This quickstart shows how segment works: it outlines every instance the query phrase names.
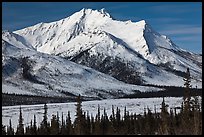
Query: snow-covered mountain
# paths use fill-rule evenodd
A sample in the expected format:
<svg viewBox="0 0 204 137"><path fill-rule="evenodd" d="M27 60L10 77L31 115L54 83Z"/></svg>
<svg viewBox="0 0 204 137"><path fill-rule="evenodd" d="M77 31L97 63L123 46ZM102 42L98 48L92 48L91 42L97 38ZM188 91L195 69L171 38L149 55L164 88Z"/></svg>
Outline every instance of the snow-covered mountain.
<svg viewBox="0 0 204 137"><path fill-rule="evenodd" d="M113 98L121 96L126 94L130 94L139 91L143 92L150 91L157 91L162 89L127 84L123 82L119 81L112 77L99 72L95 70L75 63L61 57L38 52L34 49L25 44L27 42L21 43L21 37L16 34L14 34L11 32L5 31L1 33L3 37L2 42L2 89L3 93L10 93L31 95L46 96L57 96L59 97L72 96L80 94L85 97L96 99L107 98Z"/></svg>
<svg viewBox="0 0 204 137"><path fill-rule="evenodd" d="M22 44L28 45L26 47L32 46L37 51L54 55L60 56L80 64L85 65L112 76L119 80L129 83L136 84L149 84L164 85L183 86L183 74L189 66L191 74L193 87L202 87L202 56L183 50L174 44L169 38L154 31L150 25L144 20L138 22L124 21L118 21L112 18L104 9L99 10L83 9L64 19L55 22L47 23L40 23L36 25L12 32L21 38L19 46ZM12 41L11 37L3 38L5 40Z"/></svg>

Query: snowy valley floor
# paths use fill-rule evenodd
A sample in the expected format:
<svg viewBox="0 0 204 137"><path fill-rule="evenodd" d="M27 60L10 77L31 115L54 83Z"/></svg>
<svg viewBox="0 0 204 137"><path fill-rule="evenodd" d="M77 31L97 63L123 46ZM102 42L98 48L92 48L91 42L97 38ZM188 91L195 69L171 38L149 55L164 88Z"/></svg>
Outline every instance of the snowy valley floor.
<svg viewBox="0 0 204 137"><path fill-rule="evenodd" d="M98 105L100 105L100 113L102 116L103 112L104 108L105 108L108 115L109 116L112 112L112 107L113 105L115 110L117 107L121 109L121 114L123 117L125 105L126 106L126 110L130 112L130 113L143 114L144 112L144 108L150 108L150 110L154 111L154 107L156 107L156 112L160 112L161 105L162 101L162 98L141 98L137 99L110 99L91 101L83 101L82 104L82 108L84 112L88 112L91 115L95 116L97 113ZM52 114L57 114L58 111L60 118L63 112L64 119L67 115L68 111L70 111L71 119L73 121L75 117L76 111L76 102L72 102L68 103L55 103L47 104L48 108L48 120L50 121ZM38 124L42 121L44 110L43 111L44 104L40 104L36 105L21 105L24 121L25 126L29 126L31 119L33 120L34 114L36 115L37 124ZM2 124L7 126L8 124L9 126L9 120L10 118L15 129L16 129L18 123L19 113L19 107L21 106L2 106ZM165 97L165 103L168 104L168 108L181 107L182 97Z"/></svg>

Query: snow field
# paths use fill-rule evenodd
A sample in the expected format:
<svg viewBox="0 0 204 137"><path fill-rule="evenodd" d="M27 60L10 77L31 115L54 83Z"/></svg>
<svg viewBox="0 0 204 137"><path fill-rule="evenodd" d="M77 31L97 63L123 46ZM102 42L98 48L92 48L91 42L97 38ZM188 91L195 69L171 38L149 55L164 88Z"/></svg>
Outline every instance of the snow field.
<svg viewBox="0 0 204 137"><path fill-rule="evenodd" d="M126 105L126 109L131 115L131 113L142 114L144 113L144 108L148 108L154 112L154 107L156 107L156 111L160 113L161 104L163 99L161 98L141 98L137 99L107 99L103 100L87 101L82 102L82 108L83 112L88 112L90 116L94 116L97 114L98 108L98 104L100 107L100 113L102 116L105 107L108 117L112 114L112 106L113 106L116 113L117 106L120 110L121 114L122 117L124 114L124 109ZM57 103L47 104L48 108L48 121L50 121L53 114L57 115L57 111L58 112L61 122L61 116L63 112L64 121L68 113L69 110L71 118L72 123L75 117L76 111L76 102L71 102L69 103ZM43 118L44 108L43 110L44 104L39 104L37 105L22 105L21 107L25 126L29 125L31 120L31 118L33 122L34 116L35 114L36 116L37 125L39 125ZM20 106L3 106L2 109L2 124L5 125L9 125L9 119L11 119L14 128L16 129L18 122L19 114L19 110ZM168 108L180 107L181 106L182 98L180 97L166 97L164 102L170 106Z"/></svg>

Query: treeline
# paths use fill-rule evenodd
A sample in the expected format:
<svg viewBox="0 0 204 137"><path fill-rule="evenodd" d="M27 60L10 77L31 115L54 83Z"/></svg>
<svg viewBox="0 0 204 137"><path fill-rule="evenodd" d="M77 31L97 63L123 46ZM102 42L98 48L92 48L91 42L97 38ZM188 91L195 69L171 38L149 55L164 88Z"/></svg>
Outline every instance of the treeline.
<svg viewBox="0 0 204 137"><path fill-rule="evenodd" d="M6 106L21 105L29 105L51 103L60 103L75 102L76 100L77 95L72 95L74 94L63 92L65 91L59 91L64 94L66 95L62 97L61 96L57 97L58 96L48 96L32 95L16 94L2 93L2 106ZM95 100L98 98L88 97L84 97L82 101Z"/></svg>
<svg viewBox="0 0 204 137"><path fill-rule="evenodd" d="M2 123L2 135L118 135L116 134L125 135L202 135L202 104L199 103L198 97L194 97L192 98L186 97L181 105L180 109L176 108L172 108L168 109L168 106L165 102L164 97L161 106L161 112L156 112L156 107L153 113L149 108L145 108L143 115L131 113L124 108L124 113L122 117L121 113L121 109L112 107L112 114L108 117L105 107L102 113L100 110L100 106L98 106L98 112L95 116L91 115L87 112L83 112L81 105L81 97L79 96L77 97L76 112L76 117L72 123L69 111L65 119L62 113L61 120L58 115L60 114L52 115L51 121L48 121L47 114L47 104L44 105L44 114L43 119L40 123L40 125L36 125L36 117L34 114L33 119L28 126L24 128L22 113L20 108L19 122L15 133L10 119L9 126L5 127Z"/></svg>
<svg viewBox="0 0 204 137"><path fill-rule="evenodd" d="M54 103L64 103L70 101L68 102L74 101L76 100L74 96L66 97L47 97L32 95L26 95L14 94L2 93L2 106L7 106L20 105L24 104L23 105L37 104Z"/></svg>
<svg viewBox="0 0 204 137"><path fill-rule="evenodd" d="M181 87L165 86L161 88L165 88L166 89L162 91L158 91L144 92L139 92L139 91L133 94L126 95L120 98L145 98L160 97L183 97L183 96L185 92L186 88L182 87ZM189 90L189 94L192 96L202 96L202 89L190 88Z"/></svg>
<svg viewBox="0 0 204 137"><path fill-rule="evenodd" d="M66 95L67 96L61 97L47 97L32 95L26 95L14 94L2 93L2 106L24 105L38 104L53 103L61 103L72 102L76 101L76 96L66 92L60 91ZM185 92L185 88L181 87L168 87L166 86L162 88L167 88L163 91L159 91L145 92L135 91L135 93L133 94L125 95L118 98L143 98L162 97L183 97L183 96ZM190 91L190 95L193 96L202 96L202 89L196 89L191 88ZM89 97L91 98L83 98L83 100L89 100L100 99L98 98L93 98ZM100 93L97 94L99 95L97 96L102 97L104 96L100 96ZM117 96L117 94L115 95L112 93L113 96ZM111 95L111 92L110 93Z"/></svg>

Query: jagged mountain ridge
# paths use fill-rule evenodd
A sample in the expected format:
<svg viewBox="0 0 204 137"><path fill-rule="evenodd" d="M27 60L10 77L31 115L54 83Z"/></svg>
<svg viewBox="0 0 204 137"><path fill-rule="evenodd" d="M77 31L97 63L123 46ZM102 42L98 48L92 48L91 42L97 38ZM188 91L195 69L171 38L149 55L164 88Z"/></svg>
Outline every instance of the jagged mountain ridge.
<svg viewBox="0 0 204 137"><path fill-rule="evenodd" d="M82 9L82 10L64 19L55 22L47 23L42 23L20 30L13 32L21 36L38 51L45 53L61 56L76 62L93 68L102 72L113 76L118 79L128 83L139 84L150 84L183 86L182 77L183 72L185 72L187 67L190 67L193 79L193 85L202 86L202 60L199 55L183 50L174 44L170 39L163 35L161 35L152 29L150 25L144 20L138 22L124 21L118 21L111 18L110 14L102 10ZM121 65L126 66L121 69L119 69ZM124 71L126 75L122 73Z"/></svg>
<svg viewBox="0 0 204 137"><path fill-rule="evenodd" d="M22 44L12 45L12 43L18 43L20 37L15 35L10 32L3 32L4 38L2 41L2 89L3 93L10 93L30 95L44 96L51 97L62 97L69 96L73 97L79 94L83 96L91 99L95 99L112 98L119 97L127 94L131 94L140 91L142 92L151 91L163 90L159 88L148 87L126 84L123 82L119 81L112 77L99 72L93 69L75 63L57 56L41 53L27 46ZM6 36L12 36L12 42L10 37L5 40Z"/></svg>

